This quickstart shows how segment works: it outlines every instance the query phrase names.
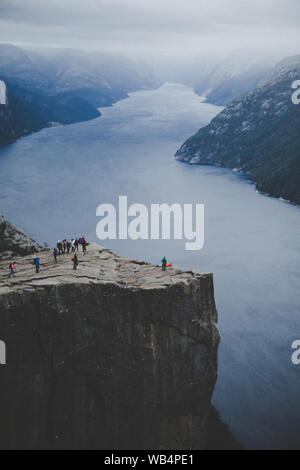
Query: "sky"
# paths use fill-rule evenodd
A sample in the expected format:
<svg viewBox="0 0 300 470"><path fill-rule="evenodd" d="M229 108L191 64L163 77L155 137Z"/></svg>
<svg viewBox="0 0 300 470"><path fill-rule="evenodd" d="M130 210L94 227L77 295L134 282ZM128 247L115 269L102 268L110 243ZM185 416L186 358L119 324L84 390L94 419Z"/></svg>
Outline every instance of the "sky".
<svg viewBox="0 0 300 470"><path fill-rule="evenodd" d="M26 46L43 47L67 47L96 50L105 50L140 55L151 55L156 54L183 57L203 53L226 52L247 47L258 48L262 47L285 48L294 53L300 45L300 31L299 27L300 7L300 0L0 0L0 42Z"/></svg>

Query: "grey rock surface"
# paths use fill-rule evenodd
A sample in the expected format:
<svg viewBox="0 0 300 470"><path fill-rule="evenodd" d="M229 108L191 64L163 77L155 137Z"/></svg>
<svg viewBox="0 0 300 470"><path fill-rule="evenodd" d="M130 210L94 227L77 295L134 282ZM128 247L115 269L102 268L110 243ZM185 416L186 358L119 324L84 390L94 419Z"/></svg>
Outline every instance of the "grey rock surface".
<svg viewBox="0 0 300 470"><path fill-rule="evenodd" d="M34 246L38 252L44 249L35 241L35 240L25 235L25 233L20 229L6 220L0 211L0 260L10 260L16 256L21 256L28 255L31 251L32 246Z"/></svg>
<svg viewBox="0 0 300 470"><path fill-rule="evenodd" d="M8 279L7 261L0 262L0 325L1 339L7 344L7 366L0 366L0 447L6 449L19 448L86 449L205 449L208 445L208 422L211 429L211 400L217 377L217 354L220 337L216 324L217 314L214 297L213 276L193 271L185 272L173 267L163 273L160 267L139 261L123 258L100 246L91 244L86 255L80 252L78 270L73 272L71 255L60 255L57 265L49 252L40 253L41 271L36 275L31 256L16 258L16 278Z"/></svg>

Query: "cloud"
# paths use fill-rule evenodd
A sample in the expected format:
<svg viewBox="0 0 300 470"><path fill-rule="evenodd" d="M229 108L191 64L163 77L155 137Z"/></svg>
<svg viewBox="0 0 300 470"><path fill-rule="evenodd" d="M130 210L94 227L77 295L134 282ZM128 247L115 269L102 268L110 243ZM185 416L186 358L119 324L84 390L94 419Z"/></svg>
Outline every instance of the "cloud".
<svg viewBox="0 0 300 470"><path fill-rule="evenodd" d="M216 50L220 49L229 50L244 46L275 45L279 43L293 43L299 40L299 32L298 21L300 13L300 0L131 0L0 0L0 19L1 42L23 43L50 46L61 46L136 51L148 53L169 53L188 54L200 49Z"/></svg>

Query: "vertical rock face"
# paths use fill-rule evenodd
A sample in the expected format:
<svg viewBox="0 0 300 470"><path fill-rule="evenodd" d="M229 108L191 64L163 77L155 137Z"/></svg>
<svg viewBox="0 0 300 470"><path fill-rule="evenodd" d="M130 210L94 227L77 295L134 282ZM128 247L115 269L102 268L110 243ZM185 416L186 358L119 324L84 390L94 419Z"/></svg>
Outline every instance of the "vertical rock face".
<svg viewBox="0 0 300 470"><path fill-rule="evenodd" d="M174 268L164 273L156 266L122 258L96 245L91 245L86 256L79 254L79 269L73 273L69 255L61 256L57 265L53 264L49 253L41 253L41 274L33 274L29 256L17 259L17 277L10 281L4 276L4 263L0 264L0 337L7 345L7 364L0 367L0 448L141 449L203 449L207 447L208 435L208 422L211 409L211 399L217 376L217 352L219 341L212 275L193 272L186 273Z"/></svg>

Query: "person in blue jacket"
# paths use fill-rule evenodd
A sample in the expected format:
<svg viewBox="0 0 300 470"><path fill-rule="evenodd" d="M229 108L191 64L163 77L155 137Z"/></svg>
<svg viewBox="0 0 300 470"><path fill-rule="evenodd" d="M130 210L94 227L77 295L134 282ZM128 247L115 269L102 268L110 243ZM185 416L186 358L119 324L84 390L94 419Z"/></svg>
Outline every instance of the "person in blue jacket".
<svg viewBox="0 0 300 470"><path fill-rule="evenodd" d="M37 257L35 257L34 262L36 268L36 272L38 275L40 268L40 259Z"/></svg>

